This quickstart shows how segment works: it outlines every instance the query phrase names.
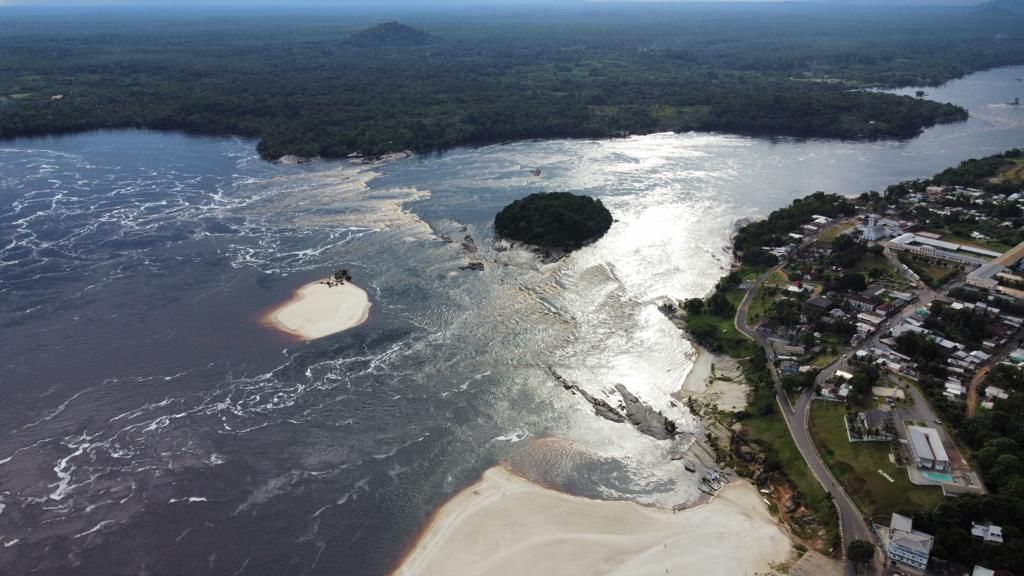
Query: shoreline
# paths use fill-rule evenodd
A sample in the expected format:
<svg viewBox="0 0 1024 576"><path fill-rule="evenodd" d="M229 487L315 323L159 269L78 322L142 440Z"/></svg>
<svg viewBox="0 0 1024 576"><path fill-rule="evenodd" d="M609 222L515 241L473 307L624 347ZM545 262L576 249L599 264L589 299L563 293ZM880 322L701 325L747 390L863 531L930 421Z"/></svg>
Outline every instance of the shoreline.
<svg viewBox="0 0 1024 576"><path fill-rule="evenodd" d="M350 282L332 286L321 280L305 284L294 290L291 296L262 315L261 322L265 327L287 334L302 341L314 340L353 328L367 322L372 305L367 292Z"/></svg>
<svg viewBox="0 0 1024 576"><path fill-rule="evenodd" d="M702 403L710 405L721 411L734 413L747 408L750 389L743 376L738 360L727 354L712 353L692 340L696 355L693 366L684 378L680 388L672 395L680 400L696 399Z"/></svg>
<svg viewBox="0 0 1024 576"><path fill-rule="evenodd" d="M710 352L698 344L690 338L688 338L695 350L695 356L692 367L687 373L679 389L676 393L678 396L683 397L702 394L707 390L708 384L711 377L714 363L715 355Z"/></svg>
<svg viewBox="0 0 1024 576"><path fill-rule="evenodd" d="M708 501L678 512L641 506L633 502L593 500L567 494L532 483L500 465L486 470L480 479L436 508L391 574L395 576L444 574L454 576L522 574L522 566L529 564L533 573L570 575L660 573L741 573L764 572L793 558L793 541L771 516L755 487L745 481L729 483Z"/></svg>

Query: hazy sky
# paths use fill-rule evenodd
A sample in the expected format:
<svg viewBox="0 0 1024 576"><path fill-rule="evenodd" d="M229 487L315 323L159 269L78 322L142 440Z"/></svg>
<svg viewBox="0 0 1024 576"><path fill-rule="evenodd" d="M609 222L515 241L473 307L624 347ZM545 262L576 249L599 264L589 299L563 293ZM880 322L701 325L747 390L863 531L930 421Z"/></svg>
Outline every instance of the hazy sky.
<svg viewBox="0 0 1024 576"><path fill-rule="evenodd" d="M359 4L364 6L376 4L407 4L423 6L433 3L448 4L482 5L499 3L504 4L535 4L540 3L577 4L591 2L672 2L698 2L707 3L709 0L379 0L372 1L362 0L304 0L297 2L286 0L0 0L0 5L39 6L145 5L182 6L186 5L205 6L214 4L223 5L275 5L286 6L300 3L333 4ZM982 3L986 0L811 0L815 4L860 5L973 5ZM781 0L711 0L713 2L777 2Z"/></svg>

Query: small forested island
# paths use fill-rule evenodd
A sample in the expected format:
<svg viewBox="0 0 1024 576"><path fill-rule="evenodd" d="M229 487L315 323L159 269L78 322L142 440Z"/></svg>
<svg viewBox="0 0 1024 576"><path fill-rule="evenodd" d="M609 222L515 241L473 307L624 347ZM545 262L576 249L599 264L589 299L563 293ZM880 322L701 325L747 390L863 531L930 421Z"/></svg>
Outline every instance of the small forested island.
<svg viewBox="0 0 1024 576"><path fill-rule="evenodd" d="M502 209L495 217L495 233L501 238L521 242L547 250L572 251L604 235L609 229L613 221L612 215L599 199L565 192L550 193L535 193L516 201Z"/></svg>

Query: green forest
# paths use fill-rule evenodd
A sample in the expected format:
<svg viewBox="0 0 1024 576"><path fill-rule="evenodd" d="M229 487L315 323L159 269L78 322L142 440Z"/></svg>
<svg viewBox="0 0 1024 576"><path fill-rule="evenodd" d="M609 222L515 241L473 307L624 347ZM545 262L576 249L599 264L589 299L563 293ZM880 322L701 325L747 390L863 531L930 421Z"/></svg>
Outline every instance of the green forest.
<svg viewBox="0 0 1024 576"><path fill-rule="evenodd" d="M552 193L533 193L508 205L495 216L495 232L499 237L522 242L545 249L573 250L604 235L614 222L612 216L599 199L595 199L588 196L579 196L566 192Z"/></svg>
<svg viewBox="0 0 1024 576"><path fill-rule="evenodd" d="M588 5L584 10L507 8L415 10L397 15L371 9L279 8L241 13L213 9L199 14L183 10L106 12L86 9L34 10L5 7L5 25L0 28L0 138L112 128L139 127L255 137L263 157L375 155L408 149L425 151L522 139L614 136L661 131L703 130L755 135L855 139L907 138L934 124L964 120L966 112L957 106L866 90L862 88L936 84L979 69L1024 62L1024 19L1019 15L966 8L828 8L784 3L764 5Z"/></svg>

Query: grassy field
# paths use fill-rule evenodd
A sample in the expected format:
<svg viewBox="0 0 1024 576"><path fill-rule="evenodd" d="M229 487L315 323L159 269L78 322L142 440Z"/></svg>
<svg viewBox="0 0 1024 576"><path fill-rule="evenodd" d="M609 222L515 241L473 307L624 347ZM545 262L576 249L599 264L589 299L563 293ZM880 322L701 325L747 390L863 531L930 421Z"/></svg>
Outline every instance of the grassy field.
<svg viewBox="0 0 1024 576"><path fill-rule="evenodd" d="M937 487L919 487L910 483L906 470L891 463L889 459L889 445L885 443L849 443L844 423L845 406L826 402L818 402L813 405L810 423L812 434L823 459L864 513L870 516L881 514L888 515L897 510L914 511L930 511L943 499L941 489ZM885 471L895 482L891 482L880 474L879 470Z"/></svg>
<svg viewBox="0 0 1024 576"><path fill-rule="evenodd" d="M828 227L819 234L818 242L823 243L830 243L843 232L853 227L856 224L848 222L839 222Z"/></svg>
<svg viewBox="0 0 1024 576"><path fill-rule="evenodd" d="M917 258L901 255L899 259L918 275L925 283L934 288L940 286L955 276L958 272L958 268L948 268L931 264Z"/></svg>
<svg viewBox="0 0 1024 576"><path fill-rule="evenodd" d="M871 273L874 269L876 276L881 277L887 276L899 280L901 278L893 265L883 256L876 255L869 252L864 255L855 267L855 271L864 274L865 277L871 278Z"/></svg>
<svg viewBox="0 0 1024 576"><path fill-rule="evenodd" d="M758 353L759 349L756 344L736 329L733 314L723 317L708 313L687 317L688 330L693 335L705 346L716 352L725 352L736 358L743 358ZM734 288L726 291L726 297L737 309L747 291L739 288Z"/></svg>
<svg viewBox="0 0 1024 576"><path fill-rule="evenodd" d="M820 524L830 530L836 530L837 520L834 509L825 492L811 472L792 439L781 414L776 410L772 415L746 419L742 422L749 439L763 442L773 448L780 462L783 471L800 493L803 503L810 509L814 511Z"/></svg>
<svg viewBox="0 0 1024 576"><path fill-rule="evenodd" d="M839 358L839 354L834 354L827 352L823 352L816 356L811 360L810 364L819 369L825 368Z"/></svg>
<svg viewBox="0 0 1024 576"><path fill-rule="evenodd" d="M1024 159L1016 159L1014 162L1015 166L1000 175L1002 177L1010 181L1020 183L1024 183Z"/></svg>
<svg viewBox="0 0 1024 576"><path fill-rule="evenodd" d="M748 322L753 325L766 316L776 299L776 295L774 289L763 286L755 293L750 305L748 317Z"/></svg>
<svg viewBox="0 0 1024 576"><path fill-rule="evenodd" d="M781 287L785 287L789 285L789 280L787 275L782 269L774 271L765 281L765 284Z"/></svg>

